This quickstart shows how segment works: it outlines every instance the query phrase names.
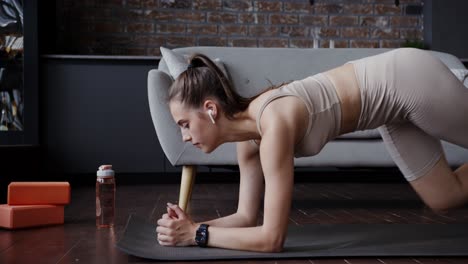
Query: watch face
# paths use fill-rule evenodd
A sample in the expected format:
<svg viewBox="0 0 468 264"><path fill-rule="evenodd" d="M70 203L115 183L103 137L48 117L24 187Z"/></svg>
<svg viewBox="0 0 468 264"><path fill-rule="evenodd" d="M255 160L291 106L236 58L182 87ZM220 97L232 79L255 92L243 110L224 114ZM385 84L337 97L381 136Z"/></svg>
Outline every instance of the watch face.
<svg viewBox="0 0 468 264"><path fill-rule="evenodd" d="M199 240L201 242L205 240L206 238L206 233L204 232L199 232L201 233L197 234L197 240Z"/></svg>
<svg viewBox="0 0 468 264"><path fill-rule="evenodd" d="M196 234L195 240L198 245L203 247L206 246L207 242L207 238L208 234L207 231L207 227L206 227L202 225L197 231Z"/></svg>

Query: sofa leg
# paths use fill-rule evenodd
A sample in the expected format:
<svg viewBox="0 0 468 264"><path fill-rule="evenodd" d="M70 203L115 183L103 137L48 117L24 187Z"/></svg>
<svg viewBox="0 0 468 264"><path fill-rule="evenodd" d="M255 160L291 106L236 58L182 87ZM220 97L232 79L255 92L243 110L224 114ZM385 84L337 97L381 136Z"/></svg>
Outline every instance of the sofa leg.
<svg viewBox="0 0 468 264"><path fill-rule="evenodd" d="M193 186L195 180L196 170L196 166L192 165L188 165L190 166L183 166L182 172L182 176L180 189L179 200L179 206L182 210L186 211L188 206L189 201L191 197Z"/></svg>

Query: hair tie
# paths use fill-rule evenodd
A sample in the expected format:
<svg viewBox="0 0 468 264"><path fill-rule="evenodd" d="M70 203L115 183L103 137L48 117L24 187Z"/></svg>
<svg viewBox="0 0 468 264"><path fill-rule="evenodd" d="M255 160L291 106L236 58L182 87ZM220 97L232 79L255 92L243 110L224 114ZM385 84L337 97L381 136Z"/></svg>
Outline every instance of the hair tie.
<svg viewBox="0 0 468 264"><path fill-rule="evenodd" d="M189 65L188 63L187 69L191 69L195 68L195 67L191 62Z"/></svg>

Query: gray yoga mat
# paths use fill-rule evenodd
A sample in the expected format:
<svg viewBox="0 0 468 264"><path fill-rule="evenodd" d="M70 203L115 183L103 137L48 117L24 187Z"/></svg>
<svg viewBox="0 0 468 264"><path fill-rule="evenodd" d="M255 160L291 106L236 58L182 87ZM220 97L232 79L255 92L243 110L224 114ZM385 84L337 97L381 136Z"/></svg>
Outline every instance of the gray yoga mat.
<svg viewBox="0 0 468 264"><path fill-rule="evenodd" d="M133 215L129 217L123 236L115 246L128 254L143 258L159 260L209 260L232 259L292 258L323 257L358 257L425 256L468 256L468 224L333 224L328 225L318 224L302 226L290 226L288 230L288 236L282 253L263 253L212 248L186 247L164 247L159 245L156 240L155 225Z"/></svg>

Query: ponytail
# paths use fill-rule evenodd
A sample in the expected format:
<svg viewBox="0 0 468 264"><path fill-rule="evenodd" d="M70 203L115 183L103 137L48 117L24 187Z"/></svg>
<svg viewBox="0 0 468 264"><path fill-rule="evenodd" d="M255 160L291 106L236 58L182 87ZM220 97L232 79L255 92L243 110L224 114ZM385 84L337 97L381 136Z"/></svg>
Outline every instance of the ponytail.
<svg viewBox="0 0 468 264"><path fill-rule="evenodd" d="M208 97L216 98L220 104L223 111L228 119L232 119L236 113L244 111L247 109L250 103L255 97L251 98L246 98L239 95L227 77L219 67L210 59L206 56L201 54L194 54L189 61L189 66L185 72L181 73L171 86L169 92L168 101L176 99L190 107L199 108Z"/></svg>

